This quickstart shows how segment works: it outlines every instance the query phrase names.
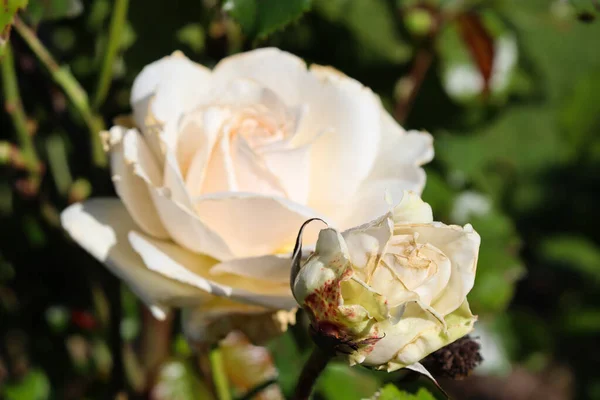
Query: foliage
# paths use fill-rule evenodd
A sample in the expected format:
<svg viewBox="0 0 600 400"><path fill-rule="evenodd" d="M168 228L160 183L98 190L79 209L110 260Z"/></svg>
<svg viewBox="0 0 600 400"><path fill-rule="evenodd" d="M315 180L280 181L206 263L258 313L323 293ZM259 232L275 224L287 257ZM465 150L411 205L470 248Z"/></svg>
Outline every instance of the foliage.
<svg viewBox="0 0 600 400"><path fill-rule="evenodd" d="M135 394L152 392L158 398L207 398L210 385L202 375L202 363L181 337L179 324L172 325L173 339L163 347L168 360L153 366L157 380L151 388L147 370L157 349L147 350L150 319L135 297L102 267L68 241L58 225L58 210L89 196L115 196L108 173L89 134L129 111L128 100L133 79L143 66L179 48L191 58L210 67L229 54L261 46L277 46L313 62L334 67L371 87L407 129L427 129L435 138L436 160L426 167L428 180L423 196L431 204L438 219L457 224L471 223L483 237L477 279L469 298L474 312L481 317L481 332L483 347L485 374L494 372L493 365L511 366L536 378L553 372L553 382L568 382L567 398L600 399L597 359L600 327L600 244L598 196L600 189L600 57L597 42L600 35L600 10L596 0L503 0L489 1L429 0L194 0L129 2L61 0L29 1L9 0L0 12L0 49L10 49L1 62L3 103L0 125L0 397L11 399L80 398L113 398L120 390ZM403 372L385 374L332 363L318 382L317 397L328 400L369 398L383 385L376 399L431 399L439 393L427 391ZM275 385L283 394L290 397L311 345L301 314L296 328L267 344L278 372ZM474 376L449 388L455 398L497 398L477 385L496 379L505 391L507 378ZM16 11L26 30L10 29ZM114 17L117 2L124 16Z"/></svg>

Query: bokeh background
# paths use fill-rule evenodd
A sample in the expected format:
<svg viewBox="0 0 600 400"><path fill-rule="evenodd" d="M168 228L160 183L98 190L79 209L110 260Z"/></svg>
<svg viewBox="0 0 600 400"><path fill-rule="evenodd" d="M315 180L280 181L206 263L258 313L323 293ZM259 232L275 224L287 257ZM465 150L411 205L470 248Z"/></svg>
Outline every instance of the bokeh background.
<svg viewBox="0 0 600 400"><path fill-rule="evenodd" d="M470 222L483 237L476 284L469 297L473 311L481 317L476 332L484 362L465 380L441 379L441 384L457 399L600 399L600 78L600 3L595 0L169 0L30 0L2 48L2 93L4 105L0 118L0 399L106 399L111 398L212 399L205 361L184 341L177 314L166 324L156 324L126 287L68 239L60 228L58 214L66 205L90 196L115 196L93 133L129 111L128 98L133 79L145 65L178 49L194 60L210 66L227 55L257 47L274 46L294 53L313 63L331 65L377 91L385 105L407 129L427 129L435 138L436 160L427 166L428 182L423 197L431 203L437 220L459 224ZM244 337L232 335L222 345L222 357L235 398L280 399L290 394L311 345L301 315L298 325L263 348L253 346ZM387 381L411 393L389 395L389 399L434 399L439 393L416 390L427 383L403 372L384 374L332 363L319 383L316 398L332 400L368 398ZM4 8L0 23L6 24L9 8ZM15 6L27 1L7 1Z"/></svg>

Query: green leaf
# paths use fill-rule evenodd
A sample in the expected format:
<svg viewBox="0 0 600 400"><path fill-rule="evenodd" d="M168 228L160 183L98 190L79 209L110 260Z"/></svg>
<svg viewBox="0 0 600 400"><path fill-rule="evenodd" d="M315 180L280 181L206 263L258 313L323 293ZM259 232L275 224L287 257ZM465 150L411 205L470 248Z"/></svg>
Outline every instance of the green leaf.
<svg viewBox="0 0 600 400"><path fill-rule="evenodd" d="M566 236L555 236L545 240L541 245L541 256L548 261L567 267L572 270L576 271L600 284L600 252L595 243L584 237Z"/></svg>
<svg viewBox="0 0 600 400"><path fill-rule="evenodd" d="M392 384L388 384L378 391L379 392L370 399L375 400L435 400L435 398L428 390L424 388L420 388L416 394L412 394L404 391L399 390L397 387Z"/></svg>
<svg viewBox="0 0 600 400"><path fill-rule="evenodd" d="M194 52L199 53L204 49L205 45L205 33L201 25L196 23L192 23L184 26L177 31L176 35L178 40L183 43L189 46Z"/></svg>
<svg viewBox="0 0 600 400"><path fill-rule="evenodd" d="M0 14L0 57L2 57L4 53L4 49L6 44L8 43L10 31L13 19L16 13L20 10L25 9L28 4L28 0L9 0L1 4L2 10Z"/></svg>
<svg viewBox="0 0 600 400"><path fill-rule="evenodd" d="M29 18L34 25L44 20L55 20L65 18L73 18L79 16L83 10L83 5L81 0L48 0L44 1L34 1L30 3L27 12Z"/></svg>
<svg viewBox="0 0 600 400"><path fill-rule="evenodd" d="M191 364L182 360L174 359L163 364L158 373L155 386L151 389L151 397L158 400L176 399L187 400L212 400L213 396L205 384L199 380Z"/></svg>
<svg viewBox="0 0 600 400"><path fill-rule="evenodd" d="M323 395L327 400L347 400L368 398L380 386L381 382L372 374L363 370L351 368L345 364L334 363L329 365L317 383L317 391Z"/></svg>
<svg viewBox="0 0 600 400"><path fill-rule="evenodd" d="M50 398L51 390L50 382L44 372L35 368L29 372L24 378L17 382L10 382L6 383L0 392L1 397L7 400L45 400Z"/></svg>
<svg viewBox="0 0 600 400"><path fill-rule="evenodd" d="M288 0L284 1L278 0L226 0L223 5L223 10L238 22L241 26L243 31L248 35L259 39L263 39L278 30L282 29L299 18L311 8L311 0Z"/></svg>
<svg viewBox="0 0 600 400"><path fill-rule="evenodd" d="M385 0L315 0L315 10L331 23L340 24L350 31L353 37L359 44L358 49L361 53L359 58L365 62L385 62L398 64L407 61L411 54L411 48L401 37L396 26L396 18L393 10Z"/></svg>

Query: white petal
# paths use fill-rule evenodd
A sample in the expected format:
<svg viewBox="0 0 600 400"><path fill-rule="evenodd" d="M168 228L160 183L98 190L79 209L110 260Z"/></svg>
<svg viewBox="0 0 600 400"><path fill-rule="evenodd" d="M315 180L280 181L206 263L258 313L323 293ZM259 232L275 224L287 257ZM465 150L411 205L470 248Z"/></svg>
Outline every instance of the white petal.
<svg viewBox="0 0 600 400"><path fill-rule="evenodd" d="M319 86L309 95L308 114L302 124L302 129L312 134L326 131L330 134L320 136L313 144L311 151L311 190L308 204L326 215L335 215L341 209L346 209L348 199L353 197L361 181L368 176L375 161L381 128L380 110L381 106L378 98L373 92L356 81L331 68L312 65L310 70L313 75L319 79Z"/></svg>
<svg viewBox="0 0 600 400"><path fill-rule="evenodd" d="M181 137L179 146L182 150L178 153L177 158L181 167L182 161L181 153L184 152L188 145L184 140L185 132L187 132L185 127L189 124L196 133L199 144L194 150L194 154L188 169L182 168L181 172L185 179L186 186L191 196L197 196L201 194L204 186L205 178L208 173L209 163L215 152L222 151L218 148L215 148L215 144L225 122L230 116L230 110L220 107L208 107L205 109L192 114L189 119L185 118L182 123L184 130ZM228 181L227 177L223 180Z"/></svg>
<svg viewBox="0 0 600 400"><path fill-rule="evenodd" d="M254 152L245 140L238 135L231 140L231 154L233 167L238 190L244 192L253 192L268 196L287 197L285 190L279 180L266 165L264 160ZM229 139L223 139L224 142Z"/></svg>
<svg viewBox="0 0 600 400"><path fill-rule="evenodd" d="M289 253L293 247L298 230L305 220L315 217L320 217L315 211L284 199L239 192L237 193L226 193L202 196L196 199L195 206L196 213L205 224L222 238L237 257L249 257L277 253ZM316 240L317 228L310 226L305 233L305 242L308 245Z"/></svg>
<svg viewBox="0 0 600 400"><path fill-rule="evenodd" d="M433 215L431 206L422 200L416 192L409 191L405 191L400 203L393 208L393 216L395 224L402 223L428 223L433 222Z"/></svg>
<svg viewBox="0 0 600 400"><path fill-rule="evenodd" d="M244 277L254 278L272 282L289 284L291 264L291 255L288 254L284 255L267 255L255 257L233 259L228 261L222 262L214 266L210 271L212 275L220 275L225 273L232 274Z"/></svg>
<svg viewBox="0 0 600 400"><path fill-rule="evenodd" d="M149 176L153 176L154 180L159 180L159 172L153 159L143 159L143 155L137 152L139 133L135 130L127 130L116 125L110 131L111 150L110 154L112 178L117 193L132 217L141 229L153 236L160 238L168 238L169 236L162 223L152 202L147 184L150 180Z"/></svg>
<svg viewBox="0 0 600 400"><path fill-rule="evenodd" d="M446 315L454 311L461 305L472 288L474 283L481 237L468 225L463 228L456 226L449 226L436 222L432 224L423 224L405 225L399 225L395 227L395 234L410 234L417 233L418 237L417 242L422 243L429 243L441 251L452 262L452 271L448 284L439 297L433 299L432 306L439 314Z"/></svg>
<svg viewBox="0 0 600 400"><path fill-rule="evenodd" d="M303 60L289 53L273 48L263 48L228 57L219 62L213 70L214 88L218 92L229 86L231 82L240 78L251 79L275 93L289 106L302 103L306 100L304 94L307 85L311 85L314 81L308 73Z"/></svg>
<svg viewBox="0 0 600 400"><path fill-rule="evenodd" d="M458 309L446 317L447 329L446 333L436 322L426 318L423 311L416 306L401 319L399 323L389 329L385 330L386 336L377 343L372 353L366 358L365 365L382 365L382 369L392 371L409 366L421 360L429 354L451 343L472 331L477 317L472 315L467 301L465 300ZM390 359L386 365L384 358Z"/></svg>
<svg viewBox="0 0 600 400"><path fill-rule="evenodd" d="M381 138L378 144L378 151L375 163L368 179L405 179L402 175L402 171L408 166L418 167L432 160L434 155L433 140L430 133L411 130L407 132L399 125L387 111L381 108ZM421 183L421 189L417 191L419 194L425 181Z"/></svg>
<svg viewBox="0 0 600 400"><path fill-rule="evenodd" d="M129 236L130 243L136 252L143 258L146 265L149 269L170 278L198 288L217 296L228 297L238 301L247 302L271 308L282 309L290 309L295 307L295 302L287 284L277 284L249 278L228 274L216 276L210 274L210 268L214 265L214 261L209 257L193 253L172 243L153 239L141 233L131 232Z"/></svg>
<svg viewBox="0 0 600 400"><path fill-rule="evenodd" d="M211 79L211 71L205 67L189 60L180 52L176 52L171 55L146 66L134 81L131 94L131 101L137 125L141 127L153 122L147 120L155 118L162 123L176 121L185 113L197 107L207 100L210 91ZM177 141L176 130L169 129L168 135L163 135L163 139L169 147L174 148Z"/></svg>
<svg viewBox="0 0 600 400"><path fill-rule="evenodd" d="M283 150L264 152L261 154L267 166L278 179L289 199L300 204L306 204L309 195L310 171L310 145L306 145L301 147L287 150Z"/></svg>
<svg viewBox="0 0 600 400"><path fill-rule="evenodd" d="M159 215L171 237L176 243L194 252L207 254L220 260L230 259L232 255L229 247L220 235L206 225L193 211L191 201L178 167L173 152L168 152L166 155L164 183L166 188L152 190L151 194Z"/></svg>
<svg viewBox="0 0 600 400"><path fill-rule="evenodd" d="M222 137L214 148L208 162L202 183L200 194L204 194L220 192L236 191L238 189L233 160L231 157L230 139L226 137ZM193 183L190 180L190 185Z"/></svg>
<svg viewBox="0 0 600 400"><path fill-rule="evenodd" d="M347 245L350 259L357 273L362 280L367 281L379 263L381 256L385 253L388 242L392 236L393 230L393 223L388 213L377 220L342 233Z"/></svg>
<svg viewBox="0 0 600 400"><path fill-rule="evenodd" d="M63 227L75 241L95 258L103 263L117 276L125 281L129 286L151 309L156 317L164 319L168 306L189 306L201 304L206 298L205 294L197 289L166 278L147 269L142 260L132 249L127 239L127 234L135 230L136 225L121 202L114 198L97 198L70 206L61 213L61 222Z"/></svg>
<svg viewBox="0 0 600 400"><path fill-rule="evenodd" d="M355 194L347 204L336 213L336 219L344 227L352 227L374 219L390 211L392 206L402 198L404 191L409 190L420 190L420 185L415 182L424 181L425 174L423 170L412 167L407 167L404 176L404 180L398 179L364 181Z"/></svg>

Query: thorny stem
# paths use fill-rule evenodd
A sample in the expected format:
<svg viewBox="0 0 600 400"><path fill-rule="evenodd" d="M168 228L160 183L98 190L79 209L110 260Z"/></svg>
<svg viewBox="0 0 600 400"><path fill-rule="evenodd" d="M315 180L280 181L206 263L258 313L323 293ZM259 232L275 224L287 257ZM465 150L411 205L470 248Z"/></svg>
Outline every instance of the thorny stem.
<svg viewBox="0 0 600 400"><path fill-rule="evenodd" d="M13 53L10 44L7 44L4 58L1 64L2 81L4 100L4 106L6 111L11 117L19 145L20 154L26 167L32 175L33 182L36 187L39 183L40 175L40 165L33 141L28 129L26 116L21 99L15 71Z"/></svg>
<svg viewBox="0 0 600 400"><path fill-rule="evenodd" d="M104 168L107 164L107 158L102 146L101 139L99 134L104 128L101 118L93 113L90 107L87 94L67 67L60 67L56 61L40 41L31 29L17 17L14 18L14 27L30 48L39 60L46 68L55 82L64 92L81 116L89 131L92 149L92 159L95 166Z"/></svg>
<svg viewBox="0 0 600 400"><path fill-rule="evenodd" d="M122 31L125 24L128 8L129 0L116 0L110 24L108 39L106 47L106 51L104 55L98 83L93 101L93 105L94 109L98 109L104 101L108 93L112 79L114 60L119 48L121 41Z"/></svg>
<svg viewBox="0 0 600 400"><path fill-rule="evenodd" d="M334 355L326 352L316 346L305 364L299 379L298 380L292 400L308 400L318 378Z"/></svg>

